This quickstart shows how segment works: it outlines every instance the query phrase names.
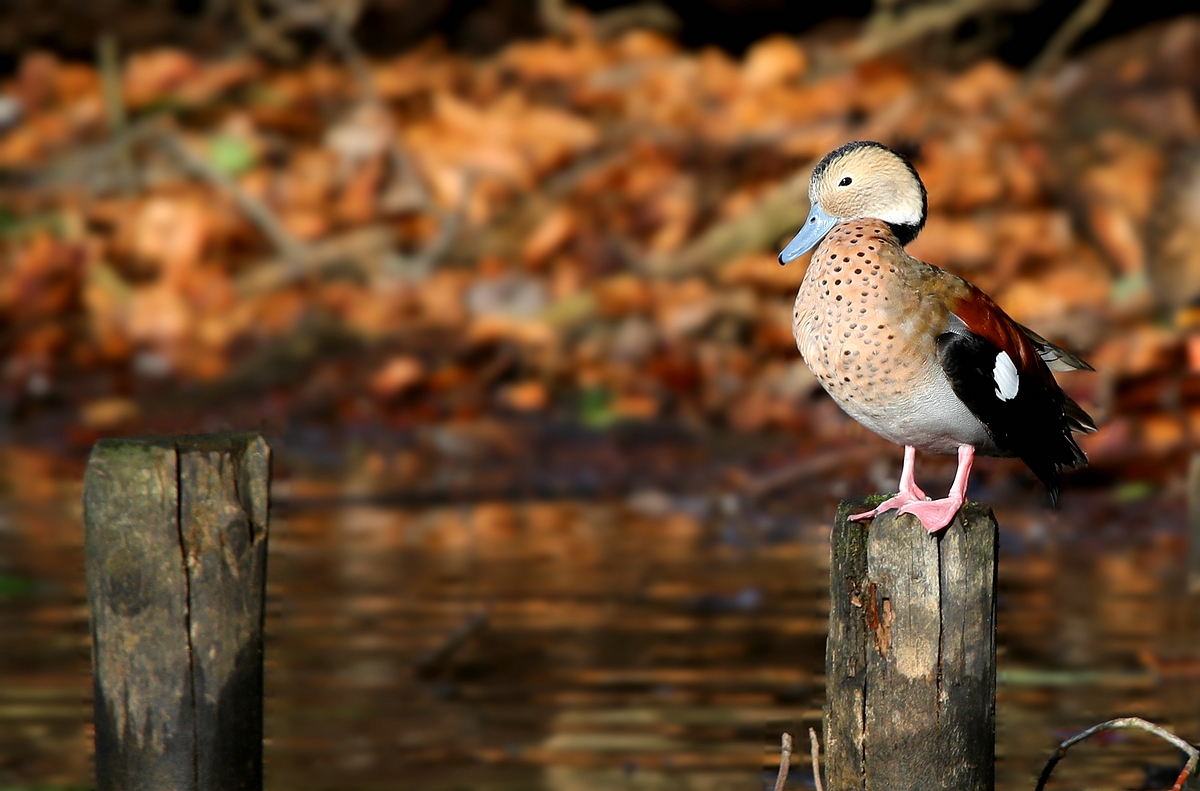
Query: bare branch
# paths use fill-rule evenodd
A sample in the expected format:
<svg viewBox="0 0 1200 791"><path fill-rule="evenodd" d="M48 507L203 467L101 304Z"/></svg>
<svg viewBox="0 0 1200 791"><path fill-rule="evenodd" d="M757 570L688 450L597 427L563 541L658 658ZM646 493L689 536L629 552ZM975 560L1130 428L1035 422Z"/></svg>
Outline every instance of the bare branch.
<svg viewBox="0 0 1200 791"><path fill-rule="evenodd" d="M779 769L776 781L774 787L774 791L783 791L786 783L790 767L791 754L793 745L791 735L785 732L781 738L781 752Z"/></svg>
<svg viewBox="0 0 1200 791"><path fill-rule="evenodd" d="M1031 66L1027 74L1027 79L1031 80L1047 72L1059 64L1065 56L1067 51L1079 37L1098 22L1111 3L1111 0L1083 0L1075 10L1055 32Z"/></svg>
<svg viewBox="0 0 1200 791"><path fill-rule="evenodd" d="M237 14L239 22L246 31L249 48L285 62L292 61L299 57L299 49L285 36L295 30L309 28L321 28L326 24L327 11L318 4L304 2L282 3L271 3L274 14L267 19L260 11L257 0L237 0Z"/></svg>
<svg viewBox="0 0 1200 791"><path fill-rule="evenodd" d="M238 20L248 36L251 46L274 58L285 62L295 60L298 56L298 49L285 35L291 25L295 24L292 19L276 19L269 21L265 20L258 8L256 0L237 0L236 8Z"/></svg>
<svg viewBox="0 0 1200 791"><path fill-rule="evenodd" d="M1005 9L1020 9L1031 5L1030 0L953 0L946 2L910 3L904 12L897 11L896 3L880 3L867 22L862 36L855 44L847 59L852 64L875 58L916 42L929 34L952 29L970 17L989 11Z"/></svg>
<svg viewBox="0 0 1200 791"><path fill-rule="evenodd" d="M1138 717L1129 717L1110 720L1092 727L1063 742L1051 757L1042 771L1036 786L1036 791L1043 791L1055 766L1065 756L1069 748L1100 732L1124 729L1137 729L1158 736L1184 752L1189 758L1170 791L1181 791L1189 776L1195 772L1200 758L1200 751L1195 746L1155 724Z"/></svg>
<svg viewBox="0 0 1200 791"><path fill-rule="evenodd" d="M726 262L747 250L756 250L794 229L799 222L803 220L811 171L805 168L781 184L764 197L754 209L714 225L681 250L667 257L649 262L650 274L658 277L681 278L697 274Z"/></svg>
<svg viewBox="0 0 1200 791"><path fill-rule="evenodd" d="M466 219L471 198L477 178L475 172L468 170L465 177L461 196L455 208L448 212L441 212L438 230L432 239L406 263L405 269L410 276L423 279L446 254L454 243Z"/></svg>
<svg viewBox="0 0 1200 791"><path fill-rule="evenodd" d="M336 4L331 4L327 21L320 28L329 44L339 55L353 75L358 85L362 101L380 107L386 107L386 103L379 93L367 60L352 34L353 18L339 12ZM389 153L396 183L409 195L416 208L429 208L433 202L423 179L399 140L398 130L392 130L392 142ZM396 202L394 198L384 203Z"/></svg>
<svg viewBox="0 0 1200 791"><path fill-rule="evenodd" d="M120 175L121 187L126 192L131 192L137 187L138 177L134 162L132 143L122 88L119 50L116 38L109 32L99 38L97 44L97 57L106 117L112 136Z"/></svg>
<svg viewBox="0 0 1200 791"><path fill-rule="evenodd" d="M174 130L160 129L154 140L158 147L187 171L209 183L232 200L243 214L262 230L283 257L298 266L306 254L305 245L282 226L272 211L262 202L242 189L235 180L215 168L202 156L191 150Z"/></svg>
<svg viewBox="0 0 1200 791"><path fill-rule="evenodd" d="M759 475L742 471L731 471L730 484L745 497L751 500L756 500L787 486L851 464L867 461L879 455L878 448L869 446L862 447L830 450L813 456L807 457L776 470Z"/></svg>
<svg viewBox="0 0 1200 791"><path fill-rule="evenodd" d="M249 267L234 280L234 287L240 298L248 298L272 292L294 284L304 275L315 274L352 261L361 269L369 269L369 261L381 258L396 246L395 233L387 226L369 225L308 244L304 257L298 262L283 257L260 262Z"/></svg>
<svg viewBox="0 0 1200 791"><path fill-rule="evenodd" d="M811 756L812 768L814 779L814 783L816 791L824 791L820 767L820 745L814 728L810 727L809 729Z"/></svg>
<svg viewBox="0 0 1200 791"><path fill-rule="evenodd" d="M416 209L440 214L438 230L425 248L410 258L401 258L401 266L408 275L424 276L446 253L457 236L463 222L471 190L469 177L461 205L450 212L439 212L420 172L401 143L398 130L392 128L390 111L378 90L368 62L353 35L353 28L362 10L361 4L320 0L308 2L289 2L285 0L268 0L276 15L272 21L280 32L297 27L308 27L318 29L349 70L358 86L360 103L380 109L388 120L391 143L388 149L392 172L392 185L383 199L383 205L392 211ZM241 290L257 292L277 288L292 282L301 269L314 272L345 258L343 244L335 242L328 245L330 255L311 255L290 271L278 261L266 264L263 270L241 284ZM348 235L351 250L361 261L364 249L368 255L380 252L376 247L380 234L371 232L361 239Z"/></svg>
<svg viewBox="0 0 1200 791"><path fill-rule="evenodd" d="M418 657L413 664L414 671L423 678L436 675L468 641L479 633L487 626L491 613L491 606L489 602L472 614L446 636L442 643Z"/></svg>
<svg viewBox="0 0 1200 791"><path fill-rule="evenodd" d="M386 108L386 103L378 92L368 61L353 36L352 31L362 10L360 3L313 0L309 2L290 2L286 0L269 0L274 16L266 21L258 12L255 0L241 0L243 24L254 46L285 59L294 58L294 48L284 35L293 30L307 28L319 31L346 65L358 86L360 101L370 105ZM384 205L389 207L427 209L432 206L433 202L423 178L400 143L397 131L393 130L389 155L396 185L384 199Z"/></svg>

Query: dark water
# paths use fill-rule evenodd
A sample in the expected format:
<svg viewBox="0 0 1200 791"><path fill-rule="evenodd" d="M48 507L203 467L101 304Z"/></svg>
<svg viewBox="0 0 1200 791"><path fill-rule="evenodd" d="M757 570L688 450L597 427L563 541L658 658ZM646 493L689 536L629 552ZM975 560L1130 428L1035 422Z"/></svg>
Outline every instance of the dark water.
<svg viewBox="0 0 1200 791"><path fill-rule="evenodd" d="M786 730L798 737L792 787L810 787L806 729L820 724L827 603L829 494L799 493L753 504L724 495L673 497L650 491L617 498L402 508L335 504L361 488L282 480L271 540L267 637L267 777L271 789L588 789L758 789L773 780L779 734ZM1056 743L1085 727L1121 714L1147 717L1194 741L1200 740L1200 609L1185 596L1182 499L1177 493L1070 491L1068 508L1051 513L1031 497L996 509L1002 526L1000 585L999 789L1029 789ZM0 506L0 788L89 786L90 690L78 485L50 479L12 488ZM1179 761L1171 747L1139 733L1078 747L1059 767L1055 789L1142 788L1150 772L1170 774Z"/></svg>

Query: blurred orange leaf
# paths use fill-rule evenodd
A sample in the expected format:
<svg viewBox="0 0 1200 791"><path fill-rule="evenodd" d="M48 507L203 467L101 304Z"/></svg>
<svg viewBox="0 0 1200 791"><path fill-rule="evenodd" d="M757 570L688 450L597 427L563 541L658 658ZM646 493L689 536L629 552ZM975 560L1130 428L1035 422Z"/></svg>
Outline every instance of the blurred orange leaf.
<svg viewBox="0 0 1200 791"><path fill-rule="evenodd" d="M372 394L380 398L392 398L408 390L422 382L426 375L425 368L421 361L413 357L405 355L401 355L389 359L372 377L369 384L369 388Z"/></svg>

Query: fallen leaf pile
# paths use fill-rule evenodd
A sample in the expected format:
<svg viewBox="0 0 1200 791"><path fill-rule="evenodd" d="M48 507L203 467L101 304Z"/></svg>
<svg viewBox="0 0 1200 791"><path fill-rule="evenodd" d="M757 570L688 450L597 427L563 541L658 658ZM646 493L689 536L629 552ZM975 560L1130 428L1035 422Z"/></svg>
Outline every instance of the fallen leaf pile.
<svg viewBox="0 0 1200 791"><path fill-rule="evenodd" d="M31 51L1 90L21 111L0 133L0 393L14 424L61 428L78 448L101 434L154 426L195 427L236 401L264 420L404 427L493 415L545 417L601 428L616 421L669 420L744 433L783 429L814 438L838 434L790 335L791 304L805 264L780 268L773 254L804 216L807 175L814 161L847 139L877 139L911 154L929 190L930 218L912 253L973 280L1018 320L1089 358L1100 374L1063 377L1064 385L1105 424L1084 443L1094 461L1157 457L1181 451L1200 424L1200 336L1188 307L1200 294L1200 165L1200 21L1186 17L1108 43L1036 81L990 59L952 73L899 56L836 67L817 64L804 38L768 37L737 59L718 49L687 50L655 33L636 30L602 40L577 12L567 34L511 44L490 59L468 60L434 42L356 72L330 54L284 68L249 56L208 63L170 48L129 54L106 99L106 78L91 67ZM206 392L198 405L177 406L177 393Z"/></svg>

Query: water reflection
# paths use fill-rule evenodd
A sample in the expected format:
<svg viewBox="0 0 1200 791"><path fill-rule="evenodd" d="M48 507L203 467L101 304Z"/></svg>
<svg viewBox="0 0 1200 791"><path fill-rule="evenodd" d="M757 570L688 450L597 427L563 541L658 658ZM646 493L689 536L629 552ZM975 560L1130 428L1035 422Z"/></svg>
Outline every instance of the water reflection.
<svg viewBox="0 0 1200 791"><path fill-rule="evenodd" d="M789 729L803 749L807 726L819 726L827 601L829 503L818 497L779 499L748 510L717 500L646 493L619 501L494 503L403 510L365 506L280 509L273 525L267 625L267 784L273 789L743 789L770 782L779 732ZM1182 506L1169 496L1118 507L1103 493L1074 492L1071 510L1052 514L1035 503L999 509L1002 532L998 789L1028 789L1055 743L1088 725L1117 715L1140 714L1194 740L1200 737L1200 615L1183 594ZM77 490L61 484L49 496L15 492L4 500L0 522L0 786L31 783L86 786L90 781L90 689ZM1126 734L1074 750L1056 773L1060 789L1143 787L1147 764L1176 766L1176 753L1147 736ZM284 504L331 492L328 487L292 480L276 492ZM791 786L811 786L806 760L798 759Z"/></svg>

